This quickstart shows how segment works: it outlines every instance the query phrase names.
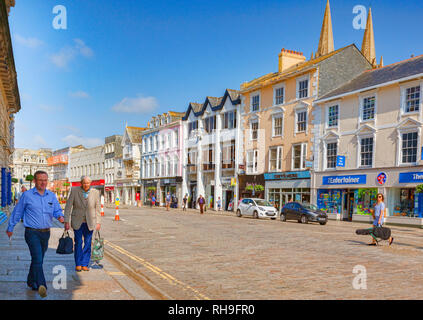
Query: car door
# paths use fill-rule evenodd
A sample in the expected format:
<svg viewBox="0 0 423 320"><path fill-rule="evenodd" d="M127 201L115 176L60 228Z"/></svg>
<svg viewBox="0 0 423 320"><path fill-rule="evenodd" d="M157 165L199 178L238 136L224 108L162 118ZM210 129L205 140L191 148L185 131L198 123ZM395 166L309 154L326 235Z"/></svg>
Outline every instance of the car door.
<svg viewBox="0 0 423 320"><path fill-rule="evenodd" d="M253 200L249 199L248 200L248 206L247 215L248 215L252 216L254 211L254 208L255 204Z"/></svg>
<svg viewBox="0 0 423 320"><path fill-rule="evenodd" d="M292 205L291 203L287 203L284 207L284 213L286 216L286 218L287 220L292 219Z"/></svg>
<svg viewBox="0 0 423 320"><path fill-rule="evenodd" d="M293 219L300 220L301 218L302 210L301 206L297 203L294 203L293 206Z"/></svg>
<svg viewBox="0 0 423 320"><path fill-rule="evenodd" d="M239 208L240 210L242 215L245 215L247 212L248 203L248 199L243 199L240 204Z"/></svg>

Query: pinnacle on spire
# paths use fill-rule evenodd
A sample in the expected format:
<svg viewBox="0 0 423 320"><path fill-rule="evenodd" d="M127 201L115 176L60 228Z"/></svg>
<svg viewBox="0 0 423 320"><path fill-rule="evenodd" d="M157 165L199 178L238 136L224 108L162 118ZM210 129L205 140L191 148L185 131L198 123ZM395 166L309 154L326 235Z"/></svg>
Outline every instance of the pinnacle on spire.
<svg viewBox="0 0 423 320"><path fill-rule="evenodd" d="M371 8L369 8L365 33L364 34L361 52L366 57L369 62L373 64L375 60L376 62L375 43L373 26Z"/></svg>
<svg viewBox="0 0 423 320"><path fill-rule="evenodd" d="M384 66L383 56L381 56L379 67L379 68L383 68Z"/></svg>
<svg viewBox="0 0 423 320"><path fill-rule="evenodd" d="M334 51L334 44L331 15L329 0L327 0L327 1L323 22L320 37L319 43L318 50L316 53L316 58L320 56L325 55L329 53Z"/></svg>

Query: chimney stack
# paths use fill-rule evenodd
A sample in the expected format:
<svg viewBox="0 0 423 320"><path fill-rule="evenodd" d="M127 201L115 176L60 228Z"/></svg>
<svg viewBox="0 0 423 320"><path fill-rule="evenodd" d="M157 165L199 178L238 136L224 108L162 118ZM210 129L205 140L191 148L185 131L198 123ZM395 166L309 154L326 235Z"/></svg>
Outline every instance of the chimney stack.
<svg viewBox="0 0 423 320"><path fill-rule="evenodd" d="M299 63L306 61L306 57L304 56L302 52L292 51L294 50L288 50L284 48L280 51L279 58L279 73L280 73L293 66Z"/></svg>

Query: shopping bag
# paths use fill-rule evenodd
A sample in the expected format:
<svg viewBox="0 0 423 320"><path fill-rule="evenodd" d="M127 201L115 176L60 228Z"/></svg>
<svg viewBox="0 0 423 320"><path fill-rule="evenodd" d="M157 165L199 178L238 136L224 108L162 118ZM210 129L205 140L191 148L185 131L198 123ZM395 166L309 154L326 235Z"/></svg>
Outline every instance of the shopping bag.
<svg viewBox="0 0 423 320"><path fill-rule="evenodd" d="M73 252L73 239L69 236L69 232L65 230L62 236L59 240L59 243L56 252L58 254L72 254Z"/></svg>
<svg viewBox="0 0 423 320"><path fill-rule="evenodd" d="M95 236L93 243L92 248L91 260L95 262L95 261L99 261L103 259L104 255L104 240L105 239L101 238L100 233L99 231L96 231Z"/></svg>

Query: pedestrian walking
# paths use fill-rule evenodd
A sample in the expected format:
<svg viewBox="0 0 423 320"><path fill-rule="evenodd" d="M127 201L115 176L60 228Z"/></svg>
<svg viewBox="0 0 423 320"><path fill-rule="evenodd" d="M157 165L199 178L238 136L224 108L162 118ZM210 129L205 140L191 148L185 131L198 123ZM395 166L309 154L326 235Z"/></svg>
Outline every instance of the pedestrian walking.
<svg viewBox="0 0 423 320"><path fill-rule="evenodd" d="M70 195L66 203L65 210L65 230L69 230L71 226L73 228L75 237L75 246L74 255L76 268L74 269L78 272L85 271L89 271L89 265L91 257L91 247L92 237L94 229L99 231L101 227L100 222L100 193L97 189L91 188L91 179L84 175L81 179L81 187L72 187Z"/></svg>
<svg viewBox="0 0 423 320"><path fill-rule="evenodd" d="M166 211L169 211L171 201L172 197L171 198L170 192L168 192L165 199L166 205Z"/></svg>
<svg viewBox="0 0 423 320"><path fill-rule="evenodd" d="M222 202L220 197L218 197L217 203L218 211L221 211L222 209Z"/></svg>
<svg viewBox="0 0 423 320"><path fill-rule="evenodd" d="M27 189L24 185L21 186L21 190L19 193L18 191L17 200L16 202L18 203L20 199L23 194L24 193L28 190Z"/></svg>
<svg viewBox="0 0 423 320"><path fill-rule="evenodd" d="M154 193L151 200L151 201L153 208L155 205L156 199Z"/></svg>
<svg viewBox="0 0 423 320"><path fill-rule="evenodd" d="M382 227L384 223L384 218L386 215L386 207L384 203L384 195L378 192L377 197L377 202L375 205L374 209L371 210L372 215L374 220L373 223L373 228L380 227ZM372 243L368 244L373 246L377 244L376 239L371 233L372 237ZM394 239L391 235L388 240L389 241L389 245L391 245Z"/></svg>
<svg viewBox="0 0 423 320"><path fill-rule="evenodd" d="M186 194L183 199L183 211L186 211L187 204L188 198L188 194Z"/></svg>
<svg viewBox="0 0 423 320"><path fill-rule="evenodd" d="M203 196L201 194L197 201L199 205L200 209L200 213L203 214L204 212L204 208L205 200Z"/></svg>
<svg viewBox="0 0 423 320"><path fill-rule="evenodd" d="M13 230L17 223L23 218L23 223L25 227L25 240L28 246L31 256L31 263L27 279L27 284L33 291L38 291L39 295L43 298L47 296L47 287L43 269L43 262L45 254L48 248L48 244L50 236L50 229L52 226L52 219L55 218L64 224L64 219L62 210L55 194L47 189L48 181L48 174L43 171L37 171L34 175L34 179L35 187L22 194L18 203L14 209L8 223L7 234L10 240L13 234Z"/></svg>

